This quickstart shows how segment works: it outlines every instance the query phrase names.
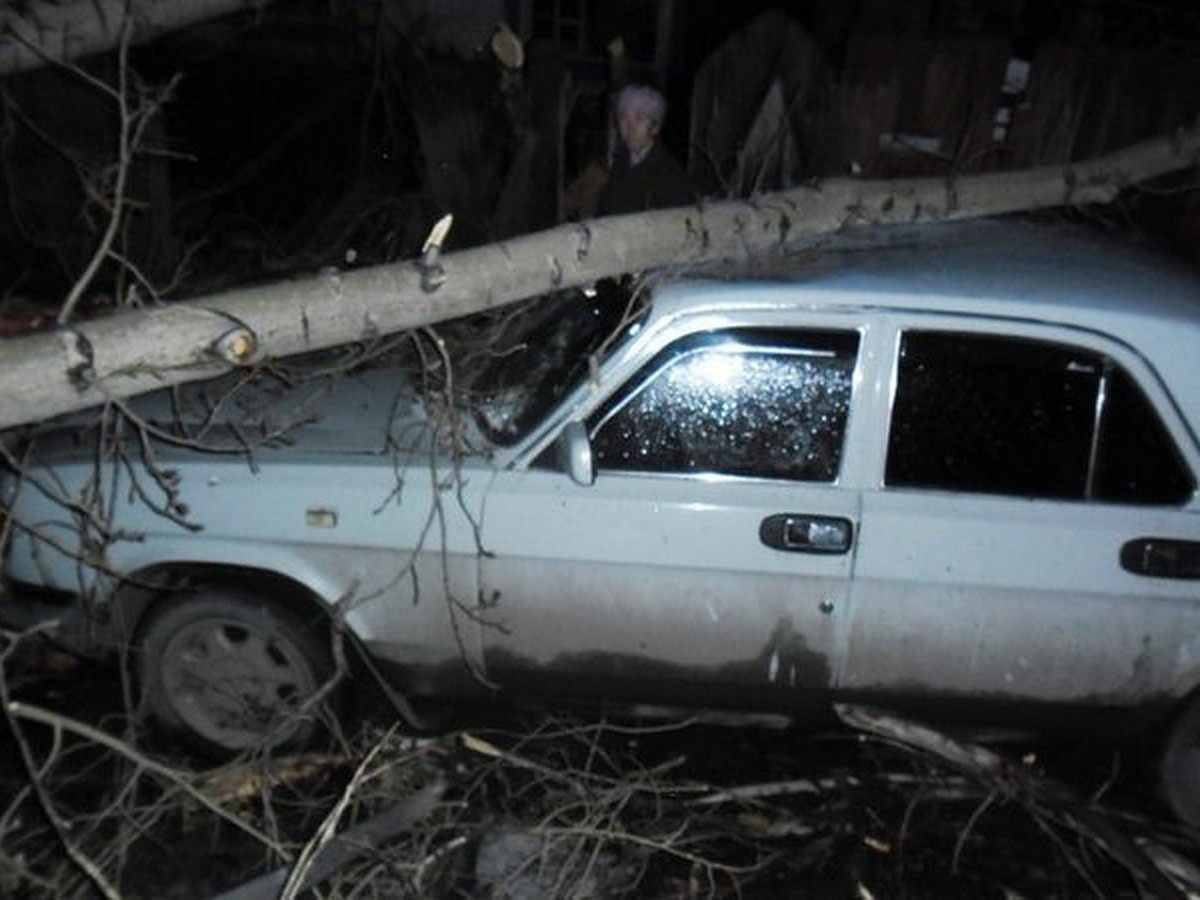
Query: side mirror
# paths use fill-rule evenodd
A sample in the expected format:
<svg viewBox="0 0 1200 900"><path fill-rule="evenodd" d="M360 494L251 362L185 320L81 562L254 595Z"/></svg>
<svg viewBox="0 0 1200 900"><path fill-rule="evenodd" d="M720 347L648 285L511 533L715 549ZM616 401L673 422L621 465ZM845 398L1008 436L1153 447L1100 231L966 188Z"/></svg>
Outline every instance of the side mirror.
<svg viewBox="0 0 1200 900"><path fill-rule="evenodd" d="M585 424L580 421L571 421L564 427L557 440L557 457L560 468L569 474L573 481L583 486L590 486L595 479L590 441Z"/></svg>

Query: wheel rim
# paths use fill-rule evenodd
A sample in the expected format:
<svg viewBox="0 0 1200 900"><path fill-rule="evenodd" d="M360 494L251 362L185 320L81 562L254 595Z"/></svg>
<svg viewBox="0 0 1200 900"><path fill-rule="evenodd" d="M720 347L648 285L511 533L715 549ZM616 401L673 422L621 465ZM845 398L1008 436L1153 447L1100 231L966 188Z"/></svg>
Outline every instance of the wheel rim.
<svg viewBox="0 0 1200 900"><path fill-rule="evenodd" d="M289 639L268 627L228 617L206 617L180 628L165 645L161 660L162 683L167 702L186 726L213 743L234 750L246 749L266 742L280 743L295 735L306 724L297 709L318 687L313 671L298 648Z"/></svg>

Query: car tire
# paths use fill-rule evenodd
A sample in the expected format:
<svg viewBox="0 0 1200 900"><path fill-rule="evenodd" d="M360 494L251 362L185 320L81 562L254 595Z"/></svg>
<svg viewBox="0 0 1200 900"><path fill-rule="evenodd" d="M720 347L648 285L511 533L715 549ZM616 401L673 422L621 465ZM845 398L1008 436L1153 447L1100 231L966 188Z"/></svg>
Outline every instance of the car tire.
<svg viewBox="0 0 1200 900"><path fill-rule="evenodd" d="M308 744L319 730L322 710L306 704L334 673L328 642L328 628L305 621L300 615L245 589L207 587L164 598L151 612L140 635L137 671L143 709L166 731L199 753L223 759L255 748L290 749ZM336 692L329 692L320 705L326 713L336 714Z"/></svg>
<svg viewBox="0 0 1200 900"><path fill-rule="evenodd" d="M1165 743L1160 761L1160 787L1162 798L1173 814L1181 821L1193 827L1200 827L1200 695L1195 695L1184 707L1172 724Z"/></svg>

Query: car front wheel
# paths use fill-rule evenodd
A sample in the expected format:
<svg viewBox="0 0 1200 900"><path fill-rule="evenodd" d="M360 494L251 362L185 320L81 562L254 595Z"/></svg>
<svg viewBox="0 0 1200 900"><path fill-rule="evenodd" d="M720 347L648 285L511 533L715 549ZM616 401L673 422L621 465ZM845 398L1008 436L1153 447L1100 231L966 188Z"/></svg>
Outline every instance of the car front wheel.
<svg viewBox="0 0 1200 900"><path fill-rule="evenodd" d="M1175 816L1185 823L1194 827L1200 827L1200 693L1192 697L1175 720L1168 734L1160 762L1160 777L1162 797Z"/></svg>
<svg viewBox="0 0 1200 900"><path fill-rule="evenodd" d="M144 707L162 727L198 751L217 756L228 756L257 747L283 748L303 745L316 734L319 711L311 701L333 672L327 641L327 629L251 592L238 589L206 588L166 598L152 612L141 637L138 672Z"/></svg>

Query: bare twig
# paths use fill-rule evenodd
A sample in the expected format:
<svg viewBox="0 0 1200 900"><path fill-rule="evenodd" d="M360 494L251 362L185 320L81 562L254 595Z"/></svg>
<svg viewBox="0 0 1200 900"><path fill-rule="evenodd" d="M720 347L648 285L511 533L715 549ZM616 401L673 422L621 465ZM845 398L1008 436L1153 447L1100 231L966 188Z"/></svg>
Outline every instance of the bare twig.
<svg viewBox="0 0 1200 900"><path fill-rule="evenodd" d="M956 740L926 726L877 710L859 706L838 705L837 713L849 725L932 753L975 775L991 785L991 795L1019 800L1036 820L1050 819L1068 826L1103 850L1160 897L1184 899L1180 890L1130 838L1102 813L1089 807L1070 790L1011 763L998 754L978 745Z"/></svg>
<svg viewBox="0 0 1200 900"><path fill-rule="evenodd" d="M445 790L444 782L435 781L378 816L365 822L336 838L325 831L330 822L335 826L336 818L327 817L317 835L322 844L310 857L306 871L293 868L289 878L287 868L273 872L219 895L215 900L265 900L277 896L288 898L329 878L354 859L375 849L383 842L411 828L432 812ZM339 818L342 809L335 809Z"/></svg>
<svg viewBox="0 0 1200 900"><path fill-rule="evenodd" d="M310 875L316 858L333 840L338 823L361 785L376 757L391 737L393 731L389 731L380 738L359 763L337 802L327 815L317 830L298 855L280 893L280 900L293 900Z"/></svg>
<svg viewBox="0 0 1200 900"><path fill-rule="evenodd" d="M99 243L83 272L73 285L64 301L57 317L57 321L61 326L70 320L79 301L92 282L115 241L122 223L126 187L133 150L133 117L128 105L127 91L129 42L132 31L132 20L127 17L122 27L118 50L118 84L115 94L119 117L117 168L108 222Z"/></svg>
<svg viewBox="0 0 1200 900"><path fill-rule="evenodd" d="M35 764L30 746L17 722L19 704L10 700L7 679L4 664L16 643L11 641L0 654L0 701L3 705L9 728L17 743L22 761L35 797L65 852L102 895L109 900L119 900L119 894L100 869L78 846L70 834L69 827L57 810L45 783L44 770L57 755L60 748L62 723L53 718L44 724L50 724L54 729L54 743L41 769Z"/></svg>
<svg viewBox="0 0 1200 900"><path fill-rule="evenodd" d="M55 729L67 731L110 750L131 761L138 767L167 781L217 816L262 844L271 848L286 858L290 857L286 850L270 837L245 821L222 808L177 771L150 758L126 743L87 724L52 711L18 701L5 700L5 710L12 718L37 722Z"/></svg>

